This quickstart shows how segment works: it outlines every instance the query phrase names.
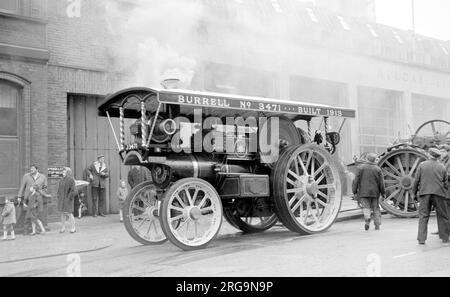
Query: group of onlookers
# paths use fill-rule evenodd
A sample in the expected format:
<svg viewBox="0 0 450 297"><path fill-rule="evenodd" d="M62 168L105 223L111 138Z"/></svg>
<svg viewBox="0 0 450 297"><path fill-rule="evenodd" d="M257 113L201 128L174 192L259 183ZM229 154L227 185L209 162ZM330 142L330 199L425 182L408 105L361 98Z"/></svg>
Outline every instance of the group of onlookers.
<svg viewBox="0 0 450 297"><path fill-rule="evenodd" d="M415 178L412 190L414 197L417 197L419 204L419 220L418 235L417 239L420 244L424 244L427 239L428 229L428 222L432 208L436 209L438 228L438 234L444 243L449 243L450 225L450 145L444 145L437 147L428 148L429 159L423 162L419 165L415 174ZM379 198L385 198L385 187L382 170L377 164L377 155L372 153L366 154L366 159L358 168L352 186L353 193L357 196L363 210L365 222L364 227L366 231L370 229L371 215L373 213L375 229L380 231L381 219L381 213L379 205Z"/></svg>
<svg viewBox="0 0 450 297"><path fill-rule="evenodd" d="M42 218L43 206L52 198L47 192L48 185L46 176L40 173L37 164L30 167L30 172L25 174L22 179L17 198L9 197L0 197L0 222L3 226L4 233L2 239L7 241L9 233L11 241L15 239L15 235L14 226L19 220L24 223L24 235L35 235L39 233L43 235L46 233ZM76 233L76 227L74 213L81 217L82 207L84 204L81 200L84 192L77 189L75 180L71 168L65 167L62 172L62 177L58 184L57 197L57 208L61 215L61 226L60 233L66 232L66 222L69 221L69 229L70 233ZM99 155L96 161L86 168L86 179L88 180L92 190L93 216L105 217L106 180L109 176L109 172L105 162L105 155ZM133 166L128 175L128 182L131 189L150 178L148 172L145 168L138 166ZM116 194L119 203L120 217L120 221L123 221L123 205L125 200L128 195L128 189L125 181L121 181ZM77 203L77 209L74 207ZM38 226L40 230L36 230Z"/></svg>

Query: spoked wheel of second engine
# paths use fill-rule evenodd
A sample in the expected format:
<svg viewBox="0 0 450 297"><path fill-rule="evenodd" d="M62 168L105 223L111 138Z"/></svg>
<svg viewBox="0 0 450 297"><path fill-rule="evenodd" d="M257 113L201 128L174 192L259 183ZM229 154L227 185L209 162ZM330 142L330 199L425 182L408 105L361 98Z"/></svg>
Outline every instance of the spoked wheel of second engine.
<svg viewBox="0 0 450 297"><path fill-rule="evenodd" d="M418 166L420 163L427 160L427 155L423 152L415 148L410 148L406 147L393 150L382 156L378 164L382 170L384 178L386 193L386 198L380 201L381 206L389 213L396 216L408 218L418 216L418 212L419 204L417 199L413 193L413 186L415 179Z"/></svg>
<svg viewBox="0 0 450 297"><path fill-rule="evenodd" d="M342 200L342 195L341 184L338 170L329 152L315 144L306 144L292 147L283 152L279 160L276 165L272 176L273 196L277 213L279 218L286 227L292 231L305 235L318 233L326 230L332 226L336 219L340 209Z"/></svg>
<svg viewBox="0 0 450 297"><path fill-rule="evenodd" d="M213 186L204 180L196 178L187 178L178 181L169 188L164 196L161 212L161 221L164 233L171 242L178 247L184 250L194 250L206 247L217 235L221 226L223 214L222 204L219 195Z"/></svg>
<svg viewBox="0 0 450 297"><path fill-rule="evenodd" d="M123 212L124 210L124 224L127 231L131 237L140 243L145 245L160 244L164 243L167 239L162 229L159 218L159 203L157 200L157 194L155 185L151 182L144 182L135 187L130 193L124 203Z"/></svg>

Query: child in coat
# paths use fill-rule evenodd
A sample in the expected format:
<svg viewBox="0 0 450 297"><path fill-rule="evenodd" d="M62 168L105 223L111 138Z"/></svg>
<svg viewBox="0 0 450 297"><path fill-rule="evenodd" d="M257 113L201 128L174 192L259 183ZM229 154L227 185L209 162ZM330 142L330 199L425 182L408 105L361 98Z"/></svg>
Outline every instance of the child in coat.
<svg viewBox="0 0 450 297"><path fill-rule="evenodd" d="M120 222L123 222L123 206L126 199L128 195L128 190L126 186L126 182L122 180L116 194L119 202L119 206Z"/></svg>
<svg viewBox="0 0 450 297"><path fill-rule="evenodd" d="M32 226L32 233L29 235L33 236L36 235L36 225L38 225L39 226L41 230L41 234L44 235L45 233L45 229L42 223L39 219L39 213L43 211L43 200L41 195L38 191L39 187L37 185L33 185L30 190L31 194L26 205L23 205L27 208L27 212L25 218L25 219L30 220L31 220Z"/></svg>
<svg viewBox="0 0 450 297"><path fill-rule="evenodd" d="M12 199L6 198L2 198L5 200L0 202L2 205L4 201L4 206L3 210L1 214L1 217L3 225L3 235L2 240L7 240L7 237L9 231L11 235L10 239L13 240L15 239L15 235L14 226L16 223L16 215L14 203Z"/></svg>

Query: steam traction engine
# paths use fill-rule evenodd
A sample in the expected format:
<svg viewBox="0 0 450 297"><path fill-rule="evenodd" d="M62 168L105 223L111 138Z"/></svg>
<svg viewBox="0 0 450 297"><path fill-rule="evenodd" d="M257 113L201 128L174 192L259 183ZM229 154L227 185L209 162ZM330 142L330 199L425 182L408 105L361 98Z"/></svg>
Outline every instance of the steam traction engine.
<svg viewBox="0 0 450 297"><path fill-rule="evenodd" d="M387 151L380 155L379 165L383 172L386 190L386 197L381 202L381 206L389 213L396 216L408 218L418 216L418 199L414 195L412 191L418 165L429 158L427 153L427 149L434 146L438 146L446 144L450 144L450 123L442 120L434 120L425 123L419 127L415 133L410 139L402 140L390 147Z"/></svg>
<svg viewBox="0 0 450 297"><path fill-rule="evenodd" d="M307 121L309 129L312 118L323 117L326 128L329 117L355 118L355 110L272 99L187 91L183 90L160 90L145 88L134 88L121 91L106 98L99 108L101 116L120 117L120 132L116 140L124 164L144 166L151 170L152 181L142 183L132 190L124 205L124 223L127 231L135 240L146 245L163 243L168 239L181 249L188 250L203 248L217 235L224 217L234 226L246 232L261 232L269 229L279 220L291 231L302 234L313 234L327 230L334 222L339 212L342 199L341 177L331 154L339 141L339 133L325 131L321 137L315 137L316 143L310 143L311 133L298 128L295 123L299 121ZM126 144L125 118L135 120L130 129L135 141Z"/></svg>

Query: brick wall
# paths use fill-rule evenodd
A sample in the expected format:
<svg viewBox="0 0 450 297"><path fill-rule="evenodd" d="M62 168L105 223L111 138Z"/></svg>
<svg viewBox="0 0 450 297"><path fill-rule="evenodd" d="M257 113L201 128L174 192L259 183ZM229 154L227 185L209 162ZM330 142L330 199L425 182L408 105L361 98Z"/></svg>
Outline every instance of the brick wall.
<svg viewBox="0 0 450 297"><path fill-rule="evenodd" d="M0 42L10 44L40 48L46 48L46 33L45 22L31 21L0 15Z"/></svg>
<svg viewBox="0 0 450 297"><path fill-rule="evenodd" d="M68 115L67 104L68 94L83 94L104 95L113 91L113 76L107 72L108 62L106 51L106 26L102 19L101 9L97 1L82 1L80 16L71 18L66 13L68 1L48 0L48 23L47 28L48 48L50 52L50 59L48 69L48 100L47 104L48 114L48 166L54 166L69 165L68 144ZM58 180L49 180L49 190L56 195ZM55 219L55 208L56 204L52 204L49 210L50 220Z"/></svg>
<svg viewBox="0 0 450 297"><path fill-rule="evenodd" d="M81 9L79 17L69 17L67 13L69 2L57 0L48 0L48 15L49 15L47 28L48 38L48 45L51 55L50 64L61 65L68 65L74 67L86 68L98 70L106 70L108 63L106 52L107 36L107 27L103 19L104 13L102 14L101 1L81 1Z"/></svg>

